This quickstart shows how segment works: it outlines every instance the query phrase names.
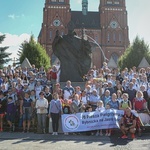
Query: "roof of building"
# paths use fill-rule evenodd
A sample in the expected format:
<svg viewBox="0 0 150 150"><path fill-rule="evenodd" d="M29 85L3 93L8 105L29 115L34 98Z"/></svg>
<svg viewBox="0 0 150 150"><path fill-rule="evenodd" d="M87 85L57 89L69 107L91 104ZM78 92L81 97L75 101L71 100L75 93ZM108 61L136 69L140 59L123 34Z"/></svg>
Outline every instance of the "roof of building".
<svg viewBox="0 0 150 150"><path fill-rule="evenodd" d="M111 57L107 65L108 65L109 68L117 68L117 65L113 58Z"/></svg>
<svg viewBox="0 0 150 150"><path fill-rule="evenodd" d="M31 68L32 67L28 59L26 58L25 58L21 65L22 68L27 67L27 68Z"/></svg>
<svg viewBox="0 0 150 150"><path fill-rule="evenodd" d="M145 57L144 56L140 63L138 67L139 68L145 68L150 66Z"/></svg>
<svg viewBox="0 0 150 150"><path fill-rule="evenodd" d="M80 30L83 26L83 28L94 29L100 29L100 16L99 12L92 12L88 11L87 14L88 15L84 15L83 16L82 11L71 11L71 21L73 21L75 25L76 30L77 29L80 28Z"/></svg>

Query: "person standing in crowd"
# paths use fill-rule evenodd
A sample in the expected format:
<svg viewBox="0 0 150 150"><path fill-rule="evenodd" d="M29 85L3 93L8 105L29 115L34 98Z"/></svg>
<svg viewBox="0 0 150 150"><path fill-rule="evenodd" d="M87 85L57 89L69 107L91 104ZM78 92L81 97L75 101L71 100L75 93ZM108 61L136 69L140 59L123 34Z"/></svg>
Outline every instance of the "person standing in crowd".
<svg viewBox="0 0 150 150"><path fill-rule="evenodd" d="M74 95L75 91L71 84L71 81L68 80L66 83L66 85L63 89L63 98L65 99L69 99Z"/></svg>
<svg viewBox="0 0 150 150"><path fill-rule="evenodd" d="M36 97L36 98L40 98L40 94L39 93L43 90L43 86L42 86L40 81L38 81L35 87Z"/></svg>
<svg viewBox="0 0 150 150"><path fill-rule="evenodd" d="M102 94L102 100L104 104L104 107L106 107L107 103L111 100L110 91L108 90L106 90L104 94L103 96Z"/></svg>
<svg viewBox="0 0 150 150"><path fill-rule="evenodd" d="M119 104L119 108L120 110L124 110L129 107L132 108L132 104L131 103L128 99L128 97L129 97L127 93L123 93L122 97L124 98L122 100Z"/></svg>
<svg viewBox="0 0 150 150"><path fill-rule="evenodd" d="M81 101L85 106L86 107L87 107L89 102L89 98L86 94L86 93L85 89L83 92L82 90L81 97Z"/></svg>
<svg viewBox="0 0 150 150"><path fill-rule="evenodd" d="M45 93L44 96L48 101L48 112L49 110L50 103L52 99L53 98L51 92L50 94L50 89L47 85L44 90ZM48 116L46 119L46 132L48 132L49 120Z"/></svg>
<svg viewBox="0 0 150 150"><path fill-rule="evenodd" d="M111 136L112 129L106 129L106 133L105 136ZM110 109L110 106L108 102L105 107L105 109L106 111Z"/></svg>
<svg viewBox="0 0 150 150"><path fill-rule="evenodd" d="M149 124L150 122L149 110L147 108L147 103L143 96L143 95L142 91L137 91L136 96L133 100L133 109L137 111L141 120L143 124Z"/></svg>
<svg viewBox="0 0 150 150"><path fill-rule="evenodd" d="M70 108L71 102L70 100L65 99L62 104L62 108L63 114L70 114L71 112ZM64 135L69 135L69 133L67 132L65 132Z"/></svg>
<svg viewBox="0 0 150 150"><path fill-rule="evenodd" d="M33 103L31 98L30 97L30 93L29 92L25 92L25 95L22 101L21 100L20 109L20 114L23 115L23 130L24 134L26 131L26 121L27 123L27 131L28 133L30 129L31 119L32 111L33 107Z"/></svg>
<svg viewBox="0 0 150 150"><path fill-rule="evenodd" d="M128 93L129 97L129 101L131 101L131 104L136 95L136 91L137 90L133 89L133 82L130 82L128 87L126 91L124 92L127 93Z"/></svg>
<svg viewBox="0 0 150 150"><path fill-rule="evenodd" d="M94 112L97 107L97 103L100 99L100 97L97 93L97 90L95 88L89 98L89 103L92 107L92 108Z"/></svg>
<svg viewBox="0 0 150 150"><path fill-rule="evenodd" d="M85 108L85 107L81 101L80 102L80 98L78 94L75 94L72 100L71 107L70 105L71 112L77 114L75 113L84 112Z"/></svg>
<svg viewBox="0 0 150 150"><path fill-rule="evenodd" d="M0 96L0 132L4 131L3 130L3 121L6 109L6 105L7 101L6 102L6 97L4 97L4 95L1 91Z"/></svg>
<svg viewBox="0 0 150 150"><path fill-rule="evenodd" d="M102 102L101 100L97 102L97 106L96 110L97 112L101 112L105 111L105 106L104 108L103 100ZM96 135L96 136L101 135L99 136L103 136L102 129L101 130L97 130Z"/></svg>
<svg viewBox="0 0 150 150"><path fill-rule="evenodd" d="M56 84L57 76L57 71L58 73L56 66L54 65L53 64L52 68L49 73L50 75L50 80L52 84Z"/></svg>
<svg viewBox="0 0 150 150"><path fill-rule="evenodd" d="M16 109L15 101L13 101L12 97L8 97L7 103L6 114L6 118L9 125L10 131L11 132L13 132L15 128L15 123L14 125L15 121Z"/></svg>
<svg viewBox="0 0 150 150"><path fill-rule="evenodd" d="M119 102L120 103L121 103L123 99L122 98L122 92L119 90L117 90L117 99Z"/></svg>
<svg viewBox="0 0 150 150"><path fill-rule="evenodd" d="M35 90L31 90L30 99L32 99L33 106L32 111L32 117L31 115L32 121L32 126L35 130L36 126L36 123L35 125L36 121L36 108L35 107L37 99L36 100Z"/></svg>
<svg viewBox="0 0 150 150"><path fill-rule="evenodd" d="M46 125L46 116L48 112L47 108L48 110L48 100L44 97L44 93L42 90L39 94L39 97L36 102L37 115L38 125L38 131L36 132L41 133L43 133L41 132L45 133Z"/></svg>
<svg viewBox="0 0 150 150"><path fill-rule="evenodd" d="M119 102L118 102L116 93L113 93L112 96L111 100L107 103L109 104L111 109L117 109L118 111L119 107Z"/></svg>
<svg viewBox="0 0 150 150"><path fill-rule="evenodd" d="M58 135L59 121L60 114L64 113L62 111L62 106L61 102L59 98L59 95L56 93L54 93L53 96L53 98L50 103L49 112L49 118L53 119L52 120L52 125L53 131L52 135Z"/></svg>
<svg viewBox="0 0 150 150"><path fill-rule="evenodd" d="M127 135L128 132L131 133L131 136L133 140L135 138L135 134L134 134L136 130L136 121L137 119L135 115L131 112L131 107L130 109L129 107L125 109L125 113L121 119L119 125L120 123L120 128L123 134L121 138L124 139L128 138Z"/></svg>
<svg viewBox="0 0 150 150"><path fill-rule="evenodd" d="M109 90L110 92L110 96L112 96L112 94L116 92L114 87L113 86L111 81L108 81L108 87L104 90Z"/></svg>

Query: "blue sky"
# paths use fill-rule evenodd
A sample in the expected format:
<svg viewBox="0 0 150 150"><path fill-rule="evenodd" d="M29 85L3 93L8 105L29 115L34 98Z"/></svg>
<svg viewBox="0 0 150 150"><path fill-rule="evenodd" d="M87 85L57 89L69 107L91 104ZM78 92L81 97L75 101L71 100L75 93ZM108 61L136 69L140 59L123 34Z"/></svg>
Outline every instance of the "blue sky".
<svg viewBox="0 0 150 150"><path fill-rule="evenodd" d="M0 15L1 13L0 22L0 34L6 34L6 38L4 42L3 41L3 46L7 45L10 46L9 51L13 52L12 57L16 57L16 53L18 49L18 47L24 40L29 39L31 33L34 34L34 35L36 39L38 35L41 28L42 19L43 15L43 9L45 1L46 0L0 0ZM128 17L129 33L130 42L132 43L133 39L138 35L142 38L149 44L150 44L150 37L149 22L150 10L149 8L150 4L150 0L126 0L126 5L128 13ZM100 0L88 0L89 2L89 11L98 11L99 1ZM71 9L74 10L81 10L81 1L83 0L70 0L71 4Z"/></svg>

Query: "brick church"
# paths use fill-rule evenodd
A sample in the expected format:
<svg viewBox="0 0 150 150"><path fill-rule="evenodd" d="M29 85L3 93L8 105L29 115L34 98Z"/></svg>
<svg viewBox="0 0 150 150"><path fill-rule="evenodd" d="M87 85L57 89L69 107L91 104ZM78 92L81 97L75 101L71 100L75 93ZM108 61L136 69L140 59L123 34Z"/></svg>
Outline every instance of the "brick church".
<svg viewBox="0 0 150 150"><path fill-rule="evenodd" d="M62 35L67 34L68 30L67 29L67 25L69 21L73 22L75 26L75 31L80 38L84 30L87 39L95 43L93 47L91 56L92 60L92 65L94 65L98 68L102 66L102 62L105 61L109 62L110 59L117 63L118 58L122 55L129 44L129 40L128 31L129 31L127 19L127 12L126 7L125 0L101 0L97 11L88 11L88 0L82 0L82 4L81 11L71 11L70 0L45 0L45 6L43 10L43 21L41 30L38 39L40 43L46 50L48 54L51 58L52 62L56 59L54 55L53 56L52 43L55 37L56 30L58 30Z"/></svg>

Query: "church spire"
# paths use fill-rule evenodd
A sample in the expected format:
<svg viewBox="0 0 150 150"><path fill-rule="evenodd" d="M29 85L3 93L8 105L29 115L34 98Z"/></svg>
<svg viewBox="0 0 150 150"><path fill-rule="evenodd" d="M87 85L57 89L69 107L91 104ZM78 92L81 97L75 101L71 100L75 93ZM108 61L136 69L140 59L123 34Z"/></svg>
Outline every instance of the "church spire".
<svg viewBox="0 0 150 150"><path fill-rule="evenodd" d="M88 0L82 0L82 13L83 15L87 15L88 11Z"/></svg>

